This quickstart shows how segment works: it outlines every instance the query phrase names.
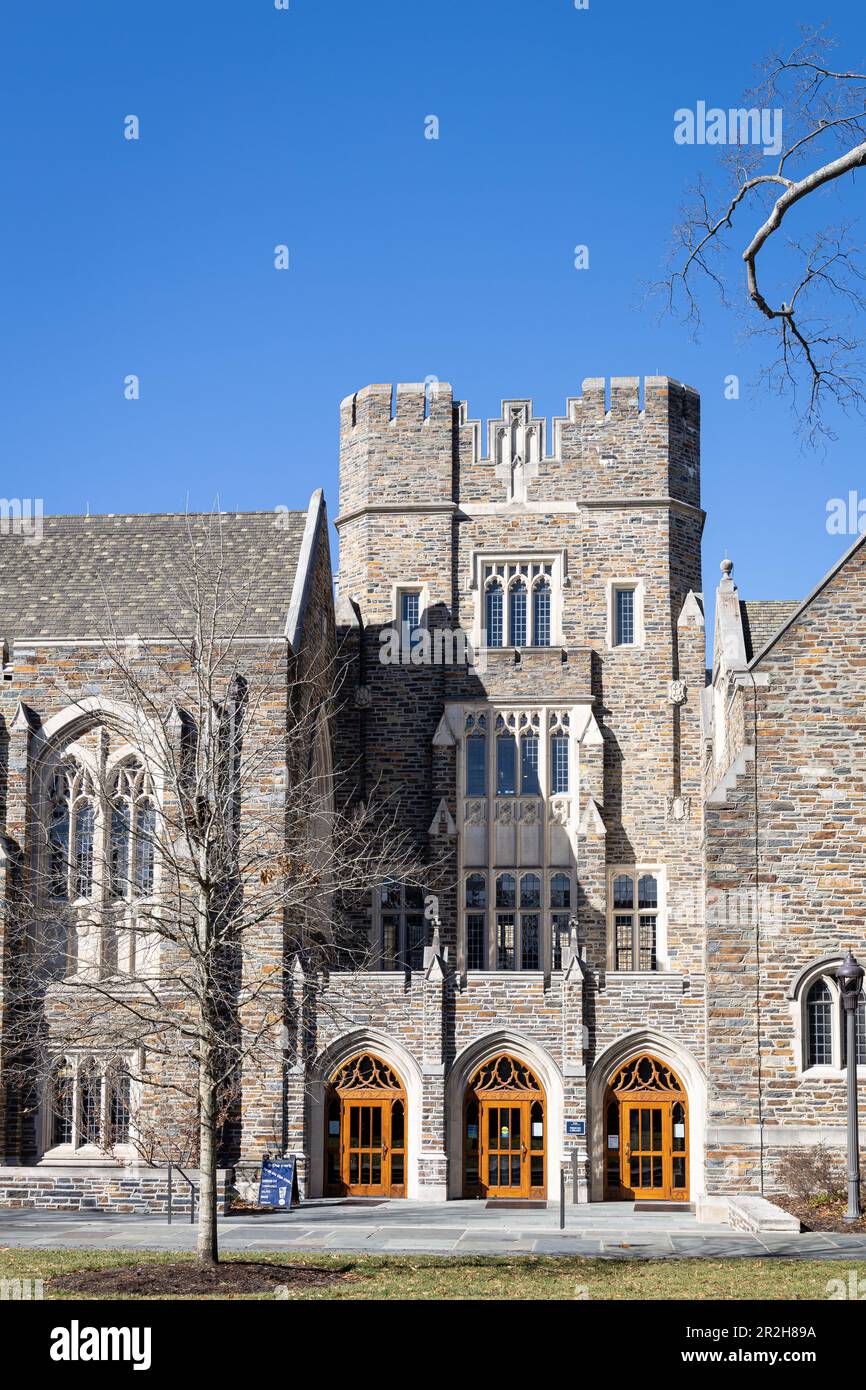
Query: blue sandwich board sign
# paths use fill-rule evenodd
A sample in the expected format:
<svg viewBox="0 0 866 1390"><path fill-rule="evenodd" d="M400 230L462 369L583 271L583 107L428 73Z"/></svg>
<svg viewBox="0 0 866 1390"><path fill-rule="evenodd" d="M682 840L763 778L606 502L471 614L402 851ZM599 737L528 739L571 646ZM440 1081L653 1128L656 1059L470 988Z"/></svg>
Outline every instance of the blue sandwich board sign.
<svg viewBox="0 0 866 1390"><path fill-rule="evenodd" d="M296 1163L296 1158L292 1156L276 1163L266 1159L262 1162L258 1202L260 1206L282 1209L287 1209L299 1205L299 1194Z"/></svg>

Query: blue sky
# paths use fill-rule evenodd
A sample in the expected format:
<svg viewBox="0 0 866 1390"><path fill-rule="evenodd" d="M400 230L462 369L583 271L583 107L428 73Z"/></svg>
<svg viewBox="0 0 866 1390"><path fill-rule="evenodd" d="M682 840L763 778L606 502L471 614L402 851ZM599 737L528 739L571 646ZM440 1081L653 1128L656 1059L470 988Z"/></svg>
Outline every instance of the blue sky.
<svg viewBox="0 0 866 1390"><path fill-rule="evenodd" d="M713 153L673 143L673 111L698 101L736 105L762 55L813 18L801 0L730 0L724 7L595 0L582 12L569 0L400 0L291 0L288 12L265 0L150 0L145 4L43 2L6 8L2 22L0 141L5 213L0 231L3 319L0 359L0 442L5 496L43 497L45 512L131 511L302 506L319 483L336 513L338 403L369 381L448 379L476 418L497 415L501 397L532 395L538 413L557 414L585 376L667 373L702 391L705 588L712 589L726 548L743 592L753 597L803 596L852 539L826 531L827 499L865 488L863 420L842 420L826 455L804 454L784 403L749 393L760 359L736 320L706 299L706 327L697 346L682 326L641 307L642 285L659 276L685 183ZM862 0L832 0L826 18L847 62L862 60ZM140 376L140 400L124 400L123 381L130 372ZM724 400L724 378L741 376L741 400ZM274 270L274 246L290 246L290 270ZM590 247L590 269L572 267L576 244ZM122 138L129 113L140 117L140 140ZM441 121L438 141L424 139L425 116Z"/></svg>

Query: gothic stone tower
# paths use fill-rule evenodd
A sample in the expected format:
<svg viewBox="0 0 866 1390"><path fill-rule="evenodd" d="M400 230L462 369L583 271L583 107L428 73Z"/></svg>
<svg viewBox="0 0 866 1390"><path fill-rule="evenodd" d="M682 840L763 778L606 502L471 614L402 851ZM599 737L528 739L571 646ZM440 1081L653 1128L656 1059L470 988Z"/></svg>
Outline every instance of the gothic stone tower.
<svg viewBox="0 0 866 1390"><path fill-rule="evenodd" d="M700 589L699 401L695 392L669 378L634 378L590 379L549 429L527 400L508 400L486 434L444 383L367 386L342 402L338 619L351 661L351 707L339 732L340 751L352 761L359 797L394 797L431 873L424 886L389 884L375 894L368 917L374 969L321 982L315 1057L295 1062L306 1073L303 1130L309 1191L384 1191L407 1196L554 1195L561 1166L576 1172L582 1197L695 1197L703 1191L704 1011L701 907L701 690L705 683L704 625Z"/></svg>

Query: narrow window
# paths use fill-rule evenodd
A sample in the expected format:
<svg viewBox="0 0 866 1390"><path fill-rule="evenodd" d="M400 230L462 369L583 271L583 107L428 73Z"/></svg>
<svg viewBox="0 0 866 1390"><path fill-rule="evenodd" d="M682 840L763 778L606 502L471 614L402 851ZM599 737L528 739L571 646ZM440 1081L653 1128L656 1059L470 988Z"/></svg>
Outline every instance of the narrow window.
<svg viewBox="0 0 866 1390"><path fill-rule="evenodd" d="M571 881L568 875L561 873L552 875L550 886L550 896L552 939L552 969L557 970L562 969L563 954L568 943L570 926L571 892Z"/></svg>
<svg viewBox="0 0 866 1390"><path fill-rule="evenodd" d="M152 893L154 878L154 852L155 810L151 803L145 800L138 803L136 810L135 843L135 889L139 896L147 897Z"/></svg>
<svg viewBox="0 0 866 1390"><path fill-rule="evenodd" d="M76 804L75 817L74 863L75 898L86 898L91 895L93 884L93 866L95 818L93 806L87 800Z"/></svg>
<svg viewBox="0 0 866 1390"><path fill-rule="evenodd" d="M512 874L500 874L496 881L496 910L497 968L501 970L515 970L516 958L515 951L517 886L516 877Z"/></svg>
<svg viewBox="0 0 866 1390"><path fill-rule="evenodd" d="M60 1063L54 1069L51 1088L52 1110L52 1143L56 1145L73 1143L74 1078L72 1068L65 1063Z"/></svg>
<svg viewBox="0 0 866 1390"><path fill-rule="evenodd" d="M539 761L539 739L534 733L524 733L521 737L521 791L523 795L538 795L540 790L538 773Z"/></svg>
<svg viewBox="0 0 866 1390"><path fill-rule="evenodd" d="M466 749L466 795L471 796L486 796L486 735L476 733L468 736L465 743Z"/></svg>
<svg viewBox="0 0 866 1390"><path fill-rule="evenodd" d="M537 647L549 647L551 642L551 602L550 587L547 579L541 579L536 583L533 593L533 645Z"/></svg>
<svg viewBox="0 0 866 1390"><path fill-rule="evenodd" d="M110 878L110 894L113 899L124 898L128 892L131 830L129 806L125 800L118 800L112 808L109 856Z"/></svg>
<svg viewBox="0 0 866 1390"><path fill-rule="evenodd" d="M564 733L555 733L551 739L551 794L567 793L569 789L569 742L568 735Z"/></svg>
<svg viewBox="0 0 866 1390"><path fill-rule="evenodd" d="M633 927L634 885L631 876L619 875L613 881L614 934L615 966L616 970L631 970L633 966Z"/></svg>
<svg viewBox="0 0 866 1390"><path fill-rule="evenodd" d="M808 993L806 1002L807 1024L807 1067L831 1066L833 1061L832 1034L832 996L828 986L824 980L818 979L811 987Z"/></svg>
<svg viewBox="0 0 866 1390"><path fill-rule="evenodd" d="M420 625L420 591L403 591L400 596L401 645L410 647L414 641Z"/></svg>
<svg viewBox="0 0 866 1390"><path fill-rule="evenodd" d="M657 942L658 890L657 879L651 875L642 875L638 881L639 949L639 969L644 970L655 970L657 966L656 946Z"/></svg>
<svg viewBox="0 0 866 1390"><path fill-rule="evenodd" d="M111 1070L108 1077L109 1093L109 1121L111 1144L127 1143L129 1139L130 1125L130 1077L121 1067Z"/></svg>
<svg viewBox="0 0 866 1390"><path fill-rule="evenodd" d="M86 1063L81 1069L79 1076L80 1110L80 1134L82 1144L99 1145L101 1137L101 1119L102 1077L95 1063Z"/></svg>
<svg viewBox="0 0 866 1390"><path fill-rule="evenodd" d="M522 647L527 645L527 599L525 583L521 580L517 580L512 586L510 592L510 645Z"/></svg>
<svg viewBox="0 0 866 1390"><path fill-rule="evenodd" d="M631 645L635 644L635 590L631 588L617 588L615 592L615 634L614 638L616 646Z"/></svg>
<svg viewBox="0 0 866 1390"><path fill-rule="evenodd" d="M501 583L497 580L493 580L487 589L485 603L486 642L488 647L502 647L504 642L503 623L503 593Z"/></svg>
<svg viewBox="0 0 866 1390"><path fill-rule="evenodd" d="M68 782L65 772L58 772L53 779L50 794L48 838L48 890L52 898L60 900L66 899L68 891L70 814L69 810Z"/></svg>
<svg viewBox="0 0 866 1390"><path fill-rule="evenodd" d="M516 741L513 735L506 733L497 736L497 765L496 790L498 795L514 795L516 791Z"/></svg>
<svg viewBox="0 0 866 1390"><path fill-rule="evenodd" d="M521 966L522 970L536 970L540 968L540 933L541 881L537 874L525 874L521 877L520 888L520 900L521 916L520 920Z"/></svg>
<svg viewBox="0 0 866 1390"><path fill-rule="evenodd" d="M481 874L472 874L466 879L467 939L467 968L471 970L481 970L485 969L486 921L487 893L485 876Z"/></svg>

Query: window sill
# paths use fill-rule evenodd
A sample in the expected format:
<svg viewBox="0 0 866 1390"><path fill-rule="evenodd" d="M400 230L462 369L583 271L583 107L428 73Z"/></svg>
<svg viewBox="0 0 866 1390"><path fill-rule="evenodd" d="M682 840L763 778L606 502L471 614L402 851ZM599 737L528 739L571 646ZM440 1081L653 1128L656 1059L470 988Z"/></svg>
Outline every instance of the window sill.
<svg viewBox="0 0 866 1390"><path fill-rule="evenodd" d="M831 1080L837 1082L844 1081L848 1074L847 1067L841 1068L830 1066L815 1066L799 1070L799 1080L812 1080L816 1081ZM857 1064L856 1071L858 1082L866 1079L866 1064Z"/></svg>

